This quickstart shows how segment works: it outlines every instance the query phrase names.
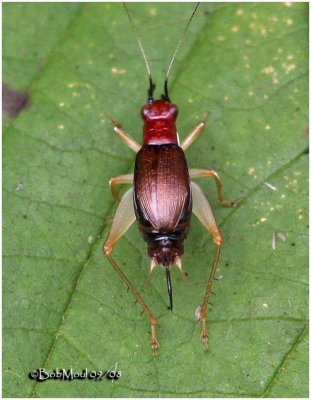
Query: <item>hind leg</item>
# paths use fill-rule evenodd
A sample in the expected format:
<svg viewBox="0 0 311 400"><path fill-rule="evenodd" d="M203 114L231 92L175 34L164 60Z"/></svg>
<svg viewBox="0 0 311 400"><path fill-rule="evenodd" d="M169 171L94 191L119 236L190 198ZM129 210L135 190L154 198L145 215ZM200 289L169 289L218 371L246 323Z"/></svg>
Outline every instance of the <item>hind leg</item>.
<svg viewBox="0 0 311 400"><path fill-rule="evenodd" d="M209 202L201 188L195 183L191 182L193 201L193 211L194 213L203 225L211 234L216 247L216 251L210 272L203 301L197 312L197 320L200 321L202 326L201 339L206 350L208 349L208 333L206 321L207 308L212 291L212 287L219 259L221 247L223 242L223 238L218 227Z"/></svg>

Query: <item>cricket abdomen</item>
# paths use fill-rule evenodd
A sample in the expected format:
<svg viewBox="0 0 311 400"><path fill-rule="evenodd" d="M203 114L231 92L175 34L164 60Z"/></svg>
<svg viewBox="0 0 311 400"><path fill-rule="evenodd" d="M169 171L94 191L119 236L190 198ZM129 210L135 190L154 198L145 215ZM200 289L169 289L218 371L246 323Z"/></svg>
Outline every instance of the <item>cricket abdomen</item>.
<svg viewBox="0 0 311 400"><path fill-rule="evenodd" d="M162 145L144 145L138 153L136 159L134 175L134 206L136 217L139 223L141 233L148 246L148 254L160 264L166 266L173 264L176 257L183 255L183 244L189 229L192 207L190 180L186 161L183 150L176 144L164 144Z"/></svg>

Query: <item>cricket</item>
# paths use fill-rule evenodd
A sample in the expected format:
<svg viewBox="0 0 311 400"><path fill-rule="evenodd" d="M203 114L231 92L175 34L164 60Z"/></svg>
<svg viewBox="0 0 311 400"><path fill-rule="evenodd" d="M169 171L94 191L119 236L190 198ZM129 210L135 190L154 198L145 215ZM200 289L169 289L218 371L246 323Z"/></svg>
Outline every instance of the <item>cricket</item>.
<svg viewBox="0 0 311 400"><path fill-rule="evenodd" d="M223 241L223 237L218 227L208 198L203 191L193 180L202 177L213 178L216 184L219 202L224 206L233 207L240 200L230 201L225 200L221 181L216 171L209 169L189 169L184 153L202 132L207 120L207 116L180 142L176 124L178 108L170 99L168 87L169 76L178 51L185 37L190 24L196 13L200 3L196 3L195 7L181 35L168 67L164 82L164 90L160 99L154 99L155 84L153 82L150 67L137 29L134 23L127 5L123 3L125 11L137 40L146 68L149 82L147 101L140 110L143 123L143 134L142 145L136 142L122 127L120 123L110 119L114 126L114 131L125 144L136 153L134 173L114 177L110 179L109 184L112 194L118 203L107 239L103 246L103 251L112 266L135 297L149 320L151 331L151 346L153 355L157 355L159 344L157 333L158 321L136 288L129 280L115 259L112 254L118 241L135 221L137 221L140 233L147 246L147 252L151 259L149 275L158 264L165 270L169 300L169 309L173 311L173 292L170 271L174 265L184 274L182 259L184 252L184 242L189 231L192 214L196 216L212 237L215 247L215 254L211 266L202 303L196 310L196 319L201 325L201 340L206 351L208 347L207 310ZM126 184L132 185L120 199L115 186Z"/></svg>

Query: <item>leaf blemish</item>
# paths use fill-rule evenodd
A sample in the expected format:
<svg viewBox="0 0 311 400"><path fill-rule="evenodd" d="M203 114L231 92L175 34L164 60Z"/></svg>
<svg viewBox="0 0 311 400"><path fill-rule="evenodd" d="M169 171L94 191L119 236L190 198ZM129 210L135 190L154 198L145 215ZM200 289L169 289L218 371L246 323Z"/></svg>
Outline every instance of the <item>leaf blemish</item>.
<svg viewBox="0 0 311 400"><path fill-rule="evenodd" d="M275 16L271 16L270 18L269 16L269 20L273 22L278 22L278 18Z"/></svg>
<svg viewBox="0 0 311 400"><path fill-rule="evenodd" d="M112 74L117 75L121 75L126 73L126 70L121 68L113 67L111 69Z"/></svg>
<svg viewBox="0 0 311 400"><path fill-rule="evenodd" d="M274 68L273 66L270 66L263 68L261 72L264 74L270 74L274 72Z"/></svg>
<svg viewBox="0 0 311 400"><path fill-rule="evenodd" d="M3 112L5 112L10 118L17 116L20 111L26 107L29 103L29 98L27 93L23 91L14 90L7 85L3 83L2 90L2 102L3 100L2 106Z"/></svg>
<svg viewBox="0 0 311 400"><path fill-rule="evenodd" d="M275 191L278 189L270 183L268 182L264 182L265 185L272 190Z"/></svg>

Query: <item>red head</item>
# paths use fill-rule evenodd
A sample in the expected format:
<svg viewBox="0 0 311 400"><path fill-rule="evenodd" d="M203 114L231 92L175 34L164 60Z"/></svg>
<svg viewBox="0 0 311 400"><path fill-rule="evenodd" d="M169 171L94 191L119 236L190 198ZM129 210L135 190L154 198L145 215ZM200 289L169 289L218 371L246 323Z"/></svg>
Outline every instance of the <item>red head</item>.
<svg viewBox="0 0 311 400"><path fill-rule="evenodd" d="M175 122L178 114L178 109L176 105L165 99L160 100L153 100L142 107L141 114L144 121L143 142L144 145L149 144L157 145L173 143L178 144L178 136Z"/></svg>

